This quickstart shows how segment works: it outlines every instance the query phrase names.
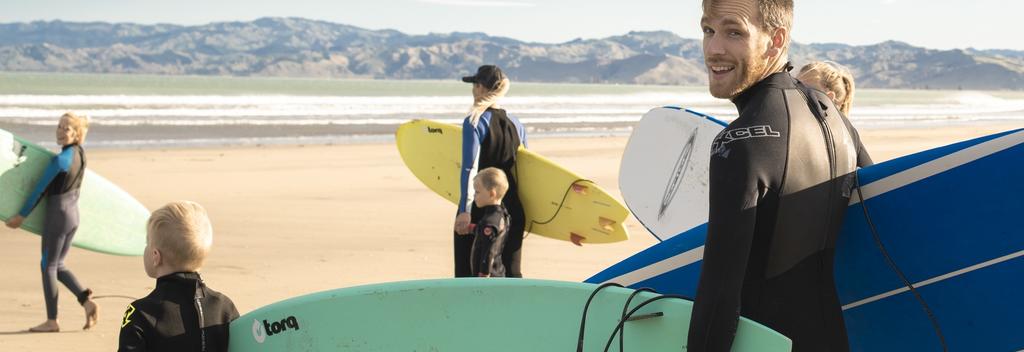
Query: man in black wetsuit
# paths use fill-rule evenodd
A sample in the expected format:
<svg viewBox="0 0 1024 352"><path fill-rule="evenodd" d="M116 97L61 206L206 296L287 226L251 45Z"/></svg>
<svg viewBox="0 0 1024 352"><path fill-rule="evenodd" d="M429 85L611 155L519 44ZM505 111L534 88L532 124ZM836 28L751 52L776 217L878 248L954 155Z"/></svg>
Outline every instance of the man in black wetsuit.
<svg viewBox="0 0 1024 352"><path fill-rule="evenodd" d="M871 164L855 130L824 93L804 87L788 73L787 55L793 8L792 0L704 0L701 24L704 34L703 47L711 95L734 102L740 116L721 132L713 143L710 168L710 207L707 240L688 338L688 351L729 351L735 336L739 315L750 318L793 339L793 351L847 351L848 344L833 277L834 247L854 182L856 166Z"/></svg>

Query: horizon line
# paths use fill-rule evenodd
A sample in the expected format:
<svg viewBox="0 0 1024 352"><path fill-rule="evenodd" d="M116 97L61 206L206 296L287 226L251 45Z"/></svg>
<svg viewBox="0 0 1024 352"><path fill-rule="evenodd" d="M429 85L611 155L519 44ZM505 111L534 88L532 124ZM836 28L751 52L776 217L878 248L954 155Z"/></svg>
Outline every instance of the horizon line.
<svg viewBox="0 0 1024 352"><path fill-rule="evenodd" d="M657 30L631 30L625 33L600 37L579 37L559 42L532 41L505 36L494 35L479 31L430 32L421 34L408 32L392 28L385 28L375 29L334 21L295 16L262 16L253 19L245 20L219 20L193 24L162 22L134 22L99 20L65 20L57 18L51 19L36 19L13 22L0 22L0 25L29 24L40 22L47 23L56 22L78 24L94 24L98 23L115 25L119 24L126 25L154 26L165 25L184 27L200 27L223 23L250 23L265 19L287 19L326 23L336 25L341 25L374 32L392 31L411 36L449 35L458 34L480 34L492 38L513 40L527 44L555 45L569 43L577 41L602 40L634 33L655 33L662 32L669 33L681 39L694 40L702 40L698 38L684 37L673 31L665 29ZM1007 51L1024 53L1024 49L962 47L943 49L913 44L902 40L891 39L878 42L863 44L854 44L839 42L810 42L806 43L794 41L791 44L804 45L841 45L853 47L860 47L880 45L886 43L897 43L928 50L950 51L957 50L998 51Z"/></svg>

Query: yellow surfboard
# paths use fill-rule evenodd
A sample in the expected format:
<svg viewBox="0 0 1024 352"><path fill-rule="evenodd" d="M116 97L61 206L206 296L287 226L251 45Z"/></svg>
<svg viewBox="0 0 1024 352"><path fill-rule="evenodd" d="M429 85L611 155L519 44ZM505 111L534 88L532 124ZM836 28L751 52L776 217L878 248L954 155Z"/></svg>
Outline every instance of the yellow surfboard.
<svg viewBox="0 0 1024 352"><path fill-rule="evenodd" d="M571 241L574 235L582 238L581 243L610 243L628 240L628 234L623 224L629 213L628 209L599 186L537 154L520 147L517 156L517 174L519 185L519 195L524 207L526 218L526 230L531 233L555 239ZM396 143L403 160L412 173L430 189L453 203L458 202L460 182L462 131L459 126L428 120L413 120L399 126L396 135Z"/></svg>

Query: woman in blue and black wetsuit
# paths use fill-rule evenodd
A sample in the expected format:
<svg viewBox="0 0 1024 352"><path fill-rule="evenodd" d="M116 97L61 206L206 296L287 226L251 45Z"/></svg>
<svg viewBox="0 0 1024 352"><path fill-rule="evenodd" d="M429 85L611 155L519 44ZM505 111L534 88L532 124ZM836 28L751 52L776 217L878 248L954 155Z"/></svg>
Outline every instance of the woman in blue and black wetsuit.
<svg viewBox="0 0 1024 352"><path fill-rule="evenodd" d="M83 329L89 330L97 323L98 307L91 298L92 291L81 286L73 274L63 264L79 224L78 197L86 167L86 161L84 151L81 146L88 131L88 117L67 113L61 117L56 133L57 143L62 146L61 152L53 158L45 170L34 191L26 201L19 214L9 219L6 223L7 227L18 228L45 195L47 201L42 240L42 257L41 264L43 287L47 313L47 321L28 330L32 332L59 332L60 328L57 319L57 302L58 294L56 284L58 280L74 293L86 313L86 322Z"/></svg>
<svg viewBox="0 0 1024 352"><path fill-rule="evenodd" d="M474 238L470 235L470 223L476 223L482 215L477 207L468 198L470 182L475 171L491 167L501 169L508 176L509 188L501 202L510 213L510 224L501 259L506 270L506 277L521 277L521 253L525 224L525 216L518 194L518 184L515 169L516 153L520 145L527 146L525 129L519 121L497 105L497 101L507 93L511 82L499 67L492 65L479 66L476 75L463 77L464 82L473 84L474 104L468 117L463 121L462 168L460 178L460 195L455 223L454 247L455 277L474 277L470 267L470 255Z"/></svg>

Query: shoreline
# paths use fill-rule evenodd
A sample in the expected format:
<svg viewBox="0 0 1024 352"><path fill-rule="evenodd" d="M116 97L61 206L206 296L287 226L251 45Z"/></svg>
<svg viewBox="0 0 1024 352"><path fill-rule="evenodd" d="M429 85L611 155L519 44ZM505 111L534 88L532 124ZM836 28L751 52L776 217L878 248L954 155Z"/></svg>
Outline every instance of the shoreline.
<svg viewBox="0 0 1024 352"><path fill-rule="evenodd" d="M98 126L92 127L92 140L85 145L92 150L139 150L278 147L293 146L322 146L394 143L394 132L398 125L380 125L339 131L327 130L314 126L297 127L289 126L290 131L282 132L293 136L279 136L281 128L257 126L238 127L234 126L148 127ZM855 127L864 134L895 133L909 137L907 131L918 131L931 134L941 131L968 130L995 133L1024 127L1024 122L1001 120L997 121L958 121L954 122L928 121L913 123L854 123ZM540 124L528 127L530 140L549 139L628 138L636 122L607 124ZM0 129L5 129L47 148L52 136L52 126L32 126L29 132L22 132L25 127L21 125L0 123ZM127 135L146 137L139 139L102 139L106 136ZM954 137L958 132L938 133ZM346 132L342 134L332 134L332 132Z"/></svg>

